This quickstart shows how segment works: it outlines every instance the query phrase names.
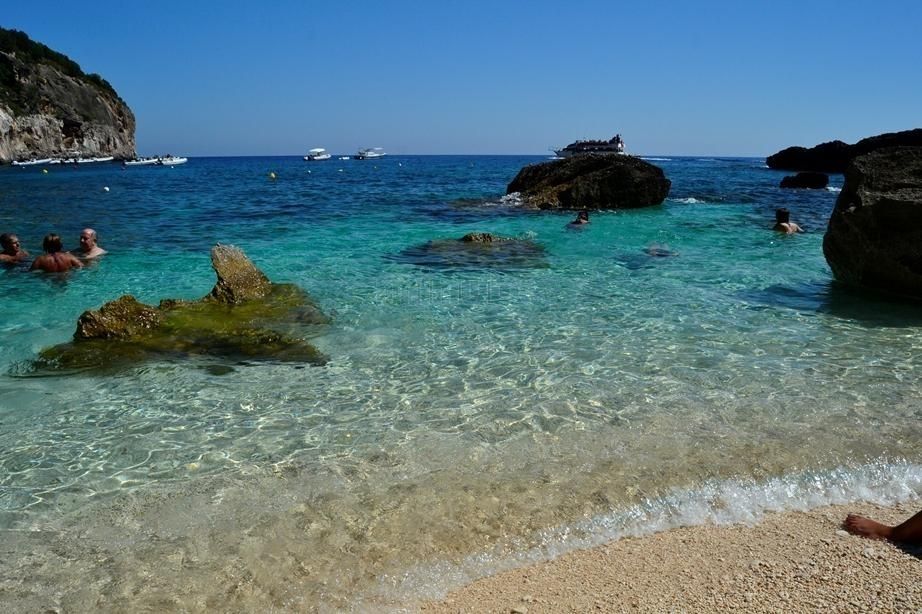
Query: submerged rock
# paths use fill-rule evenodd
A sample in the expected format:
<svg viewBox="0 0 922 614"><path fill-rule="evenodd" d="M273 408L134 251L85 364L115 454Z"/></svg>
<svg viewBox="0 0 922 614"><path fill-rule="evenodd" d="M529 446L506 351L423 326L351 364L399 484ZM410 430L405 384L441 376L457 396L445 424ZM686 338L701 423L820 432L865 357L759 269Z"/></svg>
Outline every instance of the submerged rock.
<svg viewBox="0 0 922 614"><path fill-rule="evenodd" d="M827 187L830 178L824 173L808 171L809 172L800 172L792 176L785 176L780 183L780 188L793 189L823 189Z"/></svg>
<svg viewBox="0 0 922 614"><path fill-rule="evenodd" d="M880 150L855 159L849 167L823 242L824 254L836 278L846 284L885 291L922 300L922 147L899 147Z"/></svg>
<svg viewBox="0 0 922 614"><path fill-rule="evenodd" d="M219 245L212 249L212 264L219 279L209 295L197 301L163 300L158 307L147 306L128 294L80 316L73 341L43 350L32 365L33 370L79 370L118 367L152 358L186 358L192 356L209 356L235 360L265 360L323 364L327 359L305 339L306 335L316 334L330 321L304 291L292 284L274 284L236 247Z"/></svg>
<svg viewBox="0 0 922 614"><path fill-rule="evenodd" d="M442 268L483 269L507 269L548 268L544 246L528 239L505 237L488 233L477 232L468 234L458 239L438 239L405 249L392 259L399 261L425 267Z"/></svg>
<svg viewBox="0 0 922 614"><path fill-rule="evenodd" d="M587 209L591 210L635 208L657 205L663 202L668 194L671 184L660 168L634 156L622 155L597 155L585 154L528 166L522 169L507 187L507 194L519 193L525 206L540 209Z"/></svg>

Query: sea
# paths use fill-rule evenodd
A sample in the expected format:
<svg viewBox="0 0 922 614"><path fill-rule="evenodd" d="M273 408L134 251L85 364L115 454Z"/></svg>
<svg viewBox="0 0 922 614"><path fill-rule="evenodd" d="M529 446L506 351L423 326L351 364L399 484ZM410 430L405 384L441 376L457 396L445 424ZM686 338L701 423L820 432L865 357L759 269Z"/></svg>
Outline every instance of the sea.
<svg viewBox="0 0 922 614"><path fill-rule="evenodd" d="M758 522L765 513L865 500L890 503L922 497L922 308L838 285L822 254L823 234L844 178L834 174L827 190L783 190L763 158L647 157L673 182L668 198L658 207L592 212L590 225L569 227L576 212L524 211L504 190L519 170L544 156L389 156L382 159L305 162L299 157L192 158L182 167L122 167L116 163L0 169L0 232L15 232L35 256L46 233L57 232L72 250L83 227L93 227L108 255L66 276L32 273L21 267L0 269L0 607L5 611L404 611L474 579L605 542L690 525ZM198 299L216 283L208 252L216 243L236 245L273 281L297 284L332 318L309 339L328 359L321 365L172 354L104 370L58 372L33 368L39 351L71 340L79 315L127 293L152 306L164 298ZM522 252L440 252L433 244L482 231L521 240ZM778 207L786 207L805 233L785 236L771 230Z"/></svg>

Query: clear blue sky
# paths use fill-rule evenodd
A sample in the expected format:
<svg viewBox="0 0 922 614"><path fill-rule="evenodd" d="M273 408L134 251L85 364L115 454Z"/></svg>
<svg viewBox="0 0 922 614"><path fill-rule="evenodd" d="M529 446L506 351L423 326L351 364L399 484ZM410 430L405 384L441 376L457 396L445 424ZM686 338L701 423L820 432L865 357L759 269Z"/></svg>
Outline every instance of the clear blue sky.
<svg viewBox="0 0 922 614"><path fill-rule="evenodd" d="M259 3L233 1L71 2L6 2L0 20L2 27L19 29L107 79L132 108L137 120L137 148L141 154L236 155L303 154L310 147L324 147L335 153L353 153L358 147L379 146L394 154L541 154L578 138L606 138L621 132L631 153L687 155L766 155L791 144L812 145L837 138L850 142L878 133L922 127L922 1L739 1L708 2L539 0L499 1L302 0Z"/></svg>

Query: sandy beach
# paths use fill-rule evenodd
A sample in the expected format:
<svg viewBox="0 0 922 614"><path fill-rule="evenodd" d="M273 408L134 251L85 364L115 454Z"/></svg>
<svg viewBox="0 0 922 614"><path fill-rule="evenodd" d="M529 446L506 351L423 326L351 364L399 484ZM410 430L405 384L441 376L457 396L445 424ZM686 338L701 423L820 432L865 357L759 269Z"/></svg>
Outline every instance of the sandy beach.
<svg viewBox="0 0 922 614"><path fill-rule="evenodd" d="M485 578L452 592L442 601L421 603L422 613L495 612L531 614L542 612L713 612L722 611L775 612L831 611L836 612L918 612L922 607L922 551L904 549L889 543L860 538L841 531L841 521L851 511L892 524L902 521L920 509L919 501L888 507L865 504L823 507L807 512L770 513L758 525L708 526L682 528L644 537L623 539L592 549L572 552L555 560Z"/></svg>

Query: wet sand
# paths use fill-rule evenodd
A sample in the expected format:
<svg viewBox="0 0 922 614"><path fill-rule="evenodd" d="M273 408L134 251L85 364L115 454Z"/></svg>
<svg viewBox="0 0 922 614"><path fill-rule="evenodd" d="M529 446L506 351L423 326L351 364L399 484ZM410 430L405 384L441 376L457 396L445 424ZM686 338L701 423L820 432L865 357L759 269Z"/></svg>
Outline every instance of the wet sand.
<svg viewBox="0 0 922 614"><path fill-rule="evenodd" d="M542 612L714 612L723 611L768 612L816 611L833 612L913 612L922 610L922 549L904 549L890 543L865 539L845 533L840 526L847 513L854 512L891 524L903 521L922 507L922 500L889 507L862 504L824 507L808 512L770 513L758 525L710 526L682 528L640 538L626 538L592 549L573 552L554 560L484 578L449 594L443 601L420 603L419 610L426 613L493 612L532 614Z"/></svg>

